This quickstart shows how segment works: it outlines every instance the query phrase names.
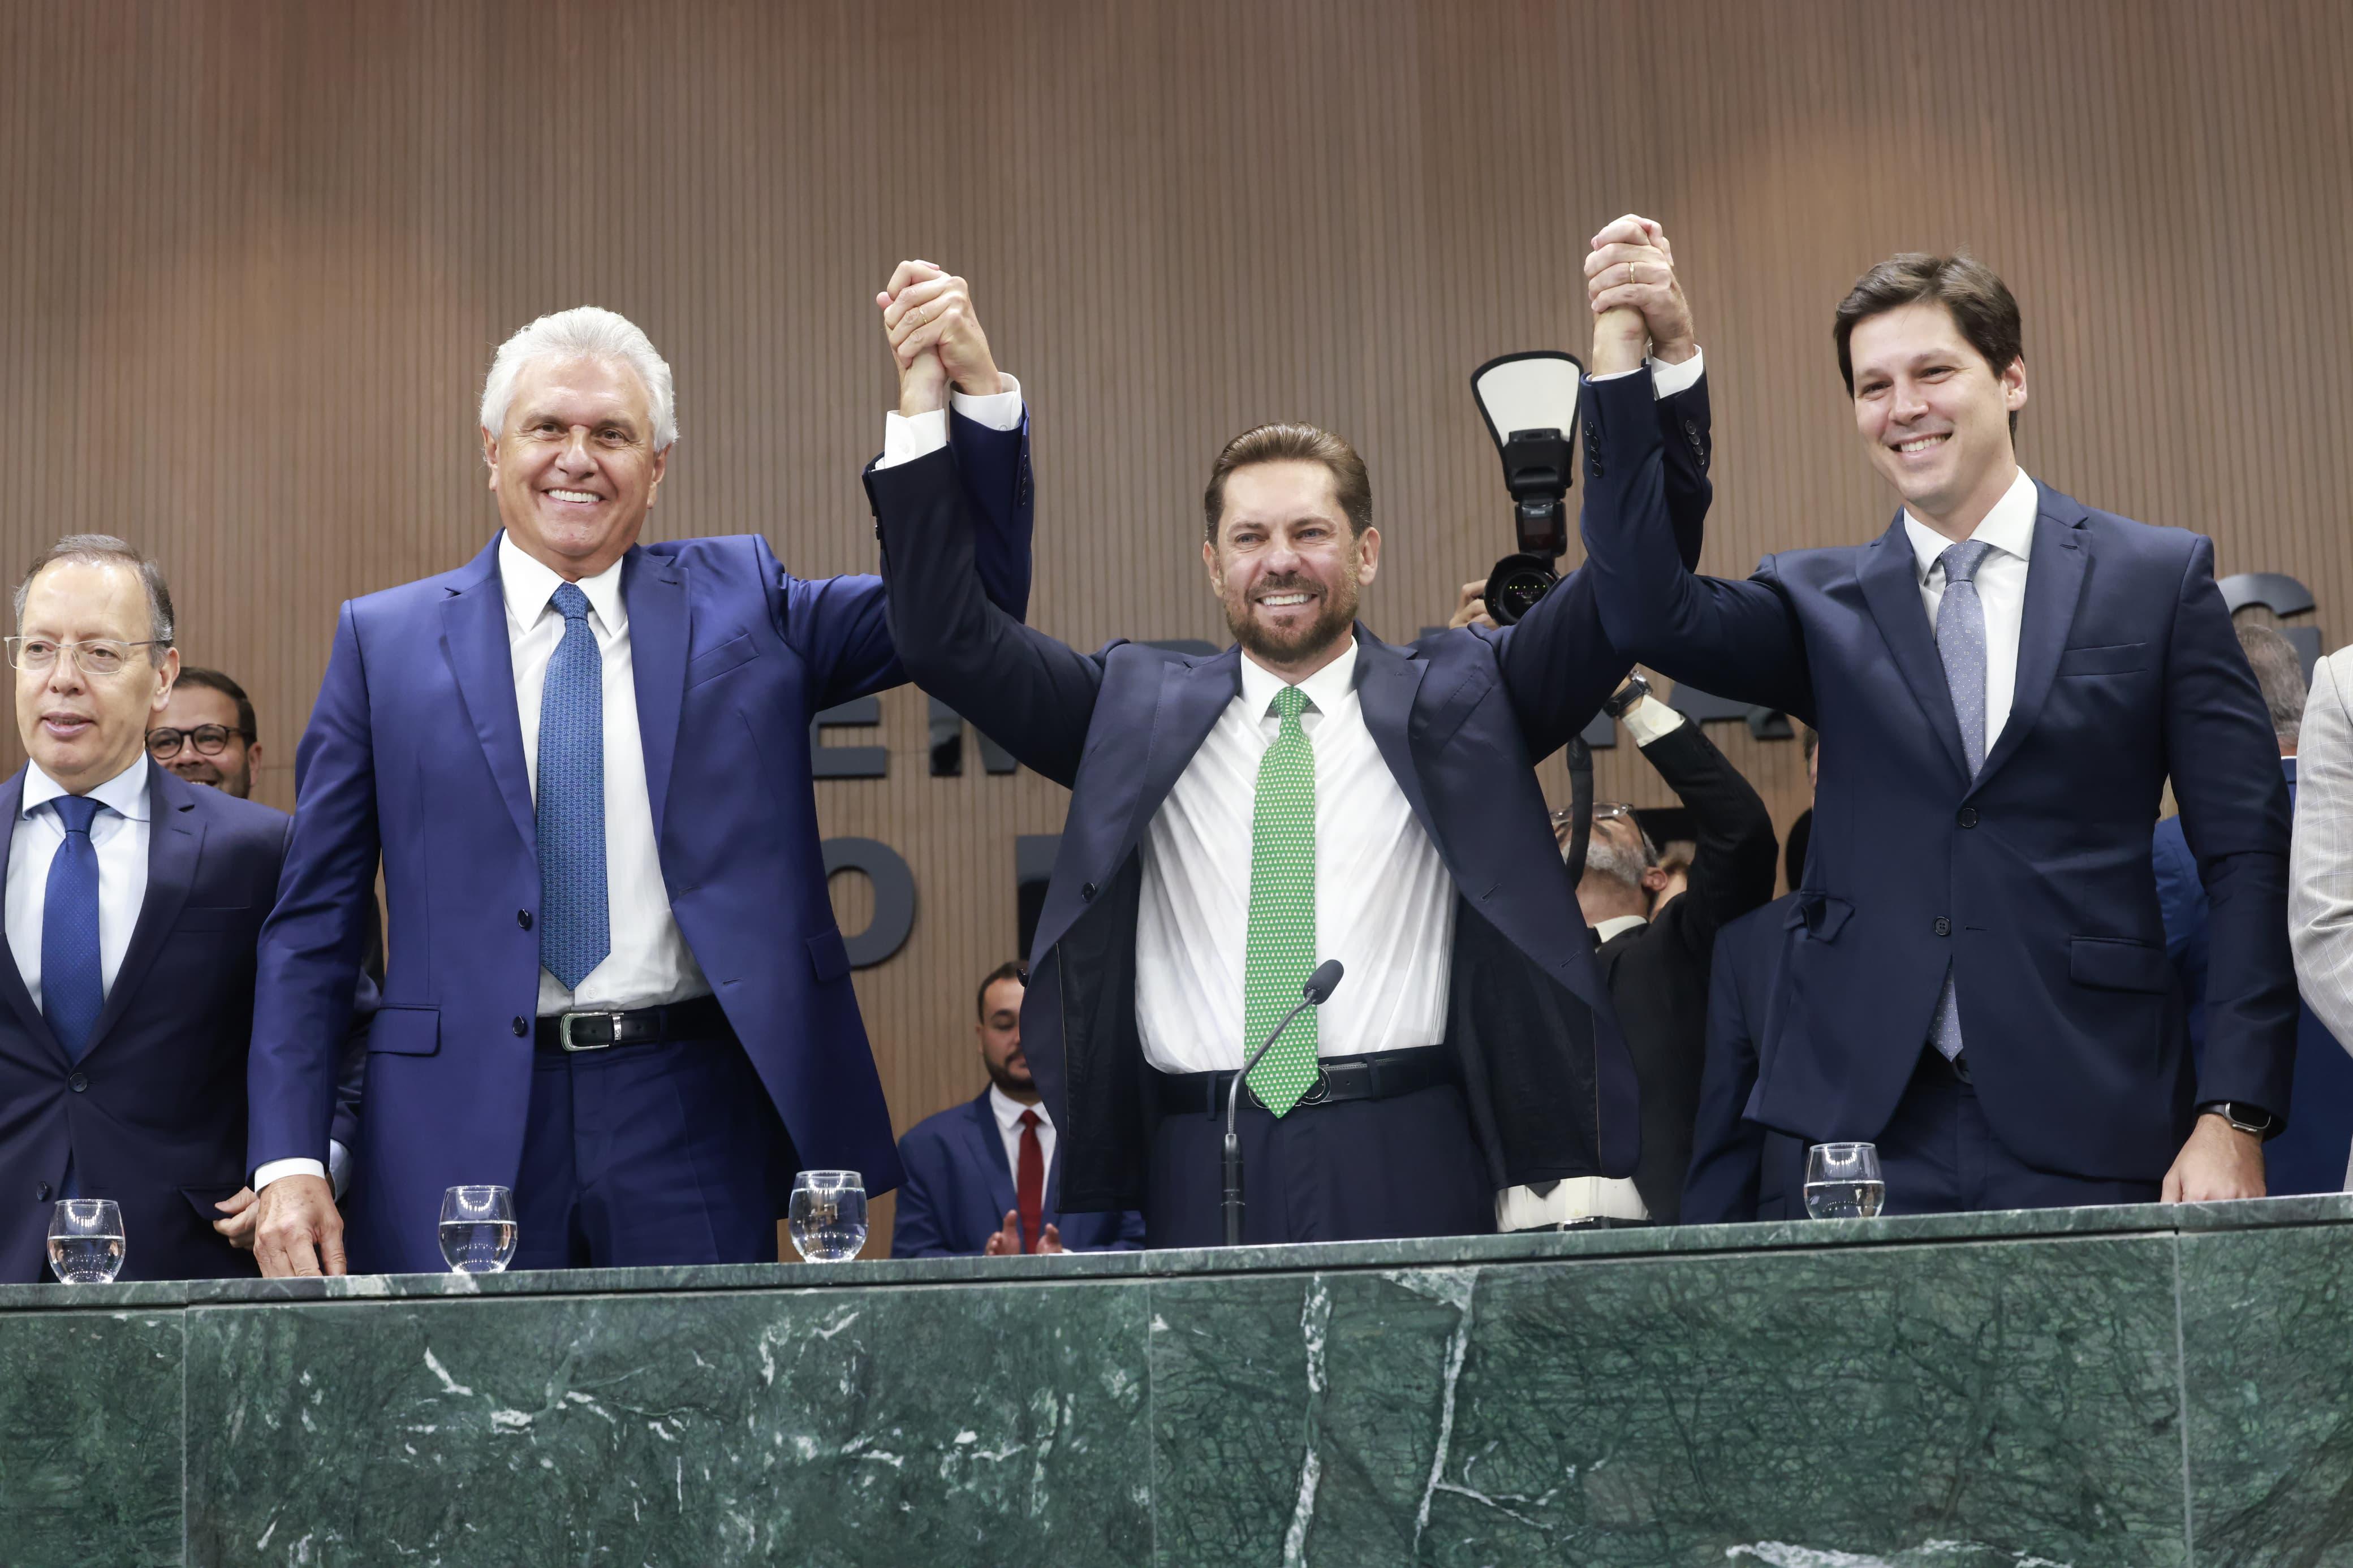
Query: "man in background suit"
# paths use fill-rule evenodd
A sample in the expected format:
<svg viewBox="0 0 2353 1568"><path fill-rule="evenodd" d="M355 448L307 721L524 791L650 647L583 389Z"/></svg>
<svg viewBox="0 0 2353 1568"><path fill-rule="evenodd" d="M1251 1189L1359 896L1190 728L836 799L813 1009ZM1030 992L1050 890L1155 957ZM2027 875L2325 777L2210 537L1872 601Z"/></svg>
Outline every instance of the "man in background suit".
<svg viewBox="0 0 2353 1568"><path fill-rule="evenodd" d="M1839 307L1833 332L1865 451L1905 505L1875 543L1769 555L1747 582L1697 577L1679 556L1662 500L1660 439L1637 371L1644 333L1689 338L1691 316L1658 226L1629 216L1597 235L1587 267L1597 342L1583 407L1598 469L1584 510L1588 567L1609 635L1648 665L1730 698L1788 711L1820 729L1826 753L1797 935L1786 955L1789 1018L1763 1056L1752 1111L1762 1123L1810 1140L1878 1142L1893 1213L2261 1195L2263 1136L2284 1123L2294 1052L2295 986L2284 933L2287 800L2262 701L2212 579L2210 541L2098 512L2031 479L2017 467L2011 426L2028 394L2018 307L2000 279L1968 258L1897 257L1867 272ZM2148 865L2148 837L2169 776L2211 908L2208 1048L2193 1065Z"/></svg>
<svg viewBox="0 0 2353 1568"><path fill-rule="evenodd" d="M1798 897L1790 893L1724 925L1715 944L1707 1005L1705 1057L1696 1110L1690 1165L1680 1206L1682 1223L1704 1224L1806 1218L1802 1192L1806 1142L1746 1119L1745 1110L1756 1083L1759 1048L1771 1036L1784 995L1780 981Z"/></svg>
<svg viewBox="0 0 2353 1568"><path fill-rule="evenodd" d="M386 892L390 968L370 1036L353 1216L353 1259L366 1269L438 1270L437 1215L445 1188L466 1183L513 1187L523 1268L769 1260L796 1166L856 1169L877 1194L899 1180L889 1119L827 892L807 752L816 712L902 680L874 578L798 579L758 536L638 543L677 436L670 370L641 331L613 312L585 307L539 320L512 337L493 360L480 406L480 448L503 530L465 567L344 605L322 690L299 752L294 844L264 944L250 1074L260 1260L269 1274L343 1270L342 1222L322 1173L338 1057L380 858ZM982 570L994 602L1017 616L1027 604L1027 482L1019 389L999 376L962 279L912 262L890 284L935 331L916 370L963 411L913 435L982 498Z"/></svg>
<svg viewBox="0 0 2353 1568"><path fill-rule="evenodd" d="M1073 797L1034 944L1022 1042L1058 1131L1065 1209L1142 1208L1153 1247L1212 1245L1221 1238L1219 1160L1225 1096L1249 1053L1280 1024L1320 960L1339 959L1348 974L1331 1004L1291 1022L1249 1082L1238 1120L1248 1167L1245 1239L1259 1242L1460 1234L1557 1222L1595 1179L1630 1174L1638 1133L1634 1082L1532 769L1583 727L1629 665L1601 634L1585 574L1571 575L1515 626L1497 633L1450 630L1394 648L1355 622L1360 589L1374 581L1381 551L1364 464L1344 440L1307 425L1271 425L1229 442L1205 493L1201 562L1238 644L1206 658L1123 642L1087 657L988 606L973 574L974 509L949 465L937 457L870 469L895 637L911 673ZM1705 501L1704 390L1662 384L1652 423L1678 432L1677 515L1694 559Z"/></svg>
<svg viewBox="0 0 2353 1568"><path fill-rule="evenodd" d="M1022 965L1008 962L988 974L979 988L976 1032L990 1085L976 1100L935 1114L910 1129L899 1144L906 1179L898 1192L892 1257L987 1255L1131 1249L1143 1244L1143 1218L1137 1213L1060 1215L1056 1203L1055 1130L1044 1109L1020 1046L1020 1008L1026 987Z"/></svg>
<svg viewBox="0 0 2353 1568"><path fill-rule="evenodd" d="M37 560L16 590L17 636L9 639L19 733L30 760L0 791L10 829L5 840L5 941L13 962L0 966L0 1274L20 1282L41 1279L52 1203L60 1197L111 1198L121 1206L125 1230L124 1279L248 1275L253 1265L211 1228L225 1201L244 1188L245 1060L253 1000L256 940L273 897L291 825L282 814L184 781L147 759L146 723L166 705L178 667L169 593L160 573L128 543L108 535L68 536Z"/></svg>
<svg viewBox="0 0 2353 1568"><path fill-rule="evenodd" d="M218 670L184 665L166 706L147 731L148 751L154 761L190 783L214 786L239 798L250 798L254 770L261 764L264 750L259 740L254 707L241 684Z"/></svg>

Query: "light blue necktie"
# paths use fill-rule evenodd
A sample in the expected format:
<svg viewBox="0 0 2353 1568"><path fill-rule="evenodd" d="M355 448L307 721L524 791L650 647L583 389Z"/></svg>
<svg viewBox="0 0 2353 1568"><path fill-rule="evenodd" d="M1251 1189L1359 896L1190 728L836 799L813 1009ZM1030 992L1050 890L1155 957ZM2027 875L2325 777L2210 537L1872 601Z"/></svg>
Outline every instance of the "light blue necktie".
<svg viewBox="0 0 2353 1568"><path fill-rule="evenodd" d="M589 602L578 585L566 583L556 588L551 601L565 619L564 633L546 668L542 696L537 758L536 827L542 883L541 964L573 991L610 952L606 850L601 654L587 619Z"/></svg>
<svg viewBox="0 0 2353 1568"><path fill-rule="evenodd" d="M1972 781L1981 770L1986 752L1987 682L1986 633L1983 607L1973 578L1993 547L1984 541L1972 540L1949 545L1938 558L1947 576L1936 622L1936 637ZM1950 961L1932 1021L1931 1042L1947 1059L1957 1059L1964 1048Z"/></svg>
<svg viewBox="0 0 2353 1568"><path fill-rule="evenodd" d="M50 863L46 884L41 943L41 984L44 1015L70 1059L78 1062L85 1053L104 1003L100 933L100 870L90 830L102 803L87 796L61 795L51 802L66 833Z"/></svg>

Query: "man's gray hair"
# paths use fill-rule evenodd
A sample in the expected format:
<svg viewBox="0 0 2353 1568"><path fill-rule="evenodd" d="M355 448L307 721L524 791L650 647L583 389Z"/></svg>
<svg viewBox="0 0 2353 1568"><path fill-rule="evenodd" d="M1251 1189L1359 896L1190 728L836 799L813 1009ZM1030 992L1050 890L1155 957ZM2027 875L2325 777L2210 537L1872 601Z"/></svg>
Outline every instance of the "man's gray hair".
<svg viewBox="0 0 2353 1568"><path fill-rule="evenodd" d="M29 585L47 566L62 563L124 565L137 572L145 589L151 617L150 660L159 664L174 639L174 608L167 585L158 567L128 542L111 535L86 533L64 536L33 562L15 587L13 604L16 623L21 629Z"/></svg>
<svg viewBox="0 0 2353 1568"><path fill-rule="evenodd" d="M2300 657L2293 644L2276 630L2255 624L2238 627L2239 641L2256 677L2274 731L2281 742L2294 744L2297 740L2308 690Z"/></svg>
<svg viewBox="0 0 2353 1568"><path fill-rule="evenodd" d="M486 379L480 411L480 425L495 436L502 432L517 377L524 364L542 359L592 359L628 365L638 376L648 393L655 451L664 450L677 439L671 371L642 330L617 312L593 306L583 306L539 317L505 342L496 353Z"/></svg>

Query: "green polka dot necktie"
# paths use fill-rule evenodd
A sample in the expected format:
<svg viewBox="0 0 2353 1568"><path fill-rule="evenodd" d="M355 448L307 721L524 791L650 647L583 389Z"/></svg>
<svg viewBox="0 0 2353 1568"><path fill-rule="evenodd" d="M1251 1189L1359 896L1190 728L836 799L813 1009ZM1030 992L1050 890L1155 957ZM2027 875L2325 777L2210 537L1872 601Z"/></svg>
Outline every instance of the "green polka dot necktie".
<svg viewBox="0 0 2353 1568"><path fill-rule="evenodd" d="M1315 967L1314 753L1299 718L1307 700L1298 686L1286 686L1274 698L1282 724L1258 771L1252 831L1252 864L1247 942L1245 1053L1254 1049L1271 1029L1302 999L1303 986ZM1317 1015L1311 1007L1293 1021L1248 1078L1251 1091L1277 1118L1285 1114L1316 1079L1319 1060Z"/></svg>

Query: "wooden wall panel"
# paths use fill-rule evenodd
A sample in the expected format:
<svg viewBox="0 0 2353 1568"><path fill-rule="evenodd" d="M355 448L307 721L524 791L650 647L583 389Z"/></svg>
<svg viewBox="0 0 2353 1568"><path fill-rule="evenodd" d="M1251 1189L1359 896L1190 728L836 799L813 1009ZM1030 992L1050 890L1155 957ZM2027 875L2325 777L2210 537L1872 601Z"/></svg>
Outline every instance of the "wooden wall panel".
<svg viewBox="0 0 2353 1568"><path fill-rule="evenodd" d="M1621 210L1658 216L1674 238L1713 368L1720 460L1708 563L1738 574L1767 551L1867 537L1891 510L1853 443L1826 336L1831 305L1858 271L1894 249L1968 247L2005 273L2026 306L2031 389L2021 454L2033 472L2100 505L2214 534L2222 568L2290 571L2316 590L2327 638L2347 635L2353 562L2344 528L2353 110L2341 88L2353 11L2327 0L2214 6L2200 0L2010 0L1891 15L1857 0L1766 5L1683 0L1206 0L1181 5L421 3L322 7L298 0L5 1L0 14L1 564L77 529L126 532L161 557L180 596L186 657L231 669L255 691L269 750L262 795L290 806L292 759L341 599L460 563L492 530L470 415L491 348L533 313L593 300L643 323L676 367L683 437L652 526L659 536L760 530L805 574L871 567L858 476L893 392L869 300L899 257L922 254L966 273L1004 363L1025 380L1035 409L1040 528L1034 620L1072 641L1224 634L1194 559L1199 484L1221 440L1258 419L1303 416L1348 433L1370 461L1389 552L1367 618L1390 637L1438 620L1507 542L1495 465L1465 390L1468 369L1498 351L1581 342L1583 237ZM1035 777L926 777L921 698L883 699L889 777L818 785L828 831L884 838L913 866L921 910L906 950L857 982L902 1125L973 1091L968 989L1013 944L1012 837L1058 826L1063 797ZM1788 821L1805 794L1796 749L1732 730L1725 743ZM1604 794L1662 801L1630 747L1601 759Z"/></svg>

